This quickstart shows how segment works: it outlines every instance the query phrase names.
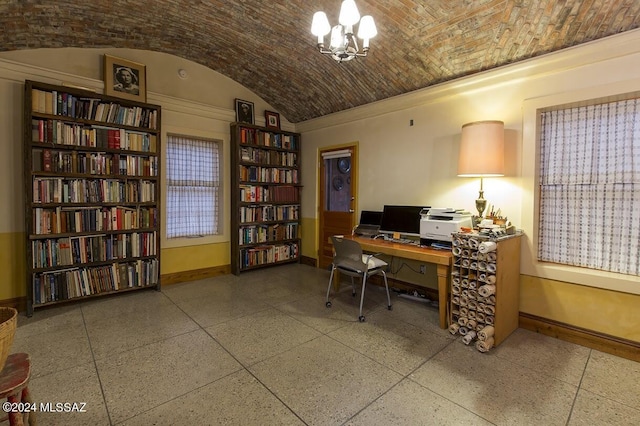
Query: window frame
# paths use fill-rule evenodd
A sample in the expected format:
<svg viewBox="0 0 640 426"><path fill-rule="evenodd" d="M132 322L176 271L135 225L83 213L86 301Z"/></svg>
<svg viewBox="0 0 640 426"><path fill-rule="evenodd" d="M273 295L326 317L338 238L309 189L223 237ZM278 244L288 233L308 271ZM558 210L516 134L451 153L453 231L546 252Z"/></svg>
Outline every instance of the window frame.
<svg viewBox="0 0 640 426"><path fill-rule="evenodd" d="M540 175L541 179L538 184L538 193L541 209L538 219L539 226L549 231L545 235L546 245L539 240L537 258L542 261L630 275L640 278L636 255L639 248L637 223L639 219L637 206L640 201L640 185L637 170L631 178L631 171L620 167L630 167L632 159L628 157L629 152L640 152L640 97L633 96L626 99L604 99L561 108L546 108L540 111L542 122L549 121L548 126L541 125L538 142L542 148L545 138L549 147L537 159L539 167L548 171L547 176ZM612 215L602 212L602 202L607 212L631 208L624 226L611 219ZM625 239L626 226L632 226L633 232L627 246L631 251L626 253L614 242L620 238ZM609 241L610 249L598 250L591 242L602 240ZM618 143L630 143L626 136L631 130L636 136L631 143L623 152ZM578 144L565 144L565 137L574 139ZM593 137L591 141L581 145L584 140L579 135L584 132L583 138ZM622 131L624 136L611 138L610 134ZM629 107L634 109L631 116L623 115ZM562 136L555 138L552 134L557 131L563 132ZM599 201L595 204L591 202L594 194ZM542 211L542 204L547 204L546 213ZM559 216L552 213L559 210L564 213ZM611 164L611 168L604 168L604 163ZM588 224L583 219L585 214L588 218ZM632 122L628 121L630 117L636 117ZM632 154L637 164L638 157ZM572 234L570 229L579 230ZM630 192L630 184L635 189Z"/></svg>
<svg viewBox="0 0 640 426"><path fill-rule="evenodd" d="M229 141L229 134L221 132L165 125L163 124L163 142L162 147L163 163L161 179L161 192L162 196L161 205L163 210L161 240L163 249L223 243L228 243L230 228L227 218L226 210L230 203L228 183L225 166L229 160L229 152L227 148ZM207 140L218 143L219 176L218 197L219 201L218 212L218 234L195 237L183 237L167 238L167 195L168 191L167 178L167 151L169 136L176 136Z"/></svg>
<svg viewBox="0 0 640 426"><path fill-rule="evenodd" d="M623 81L535 98L525 99L522 106L523 115L522 128L522 185L523 197L521 223L526 237L523 242L523 255L521 265L521 274L525 276L537 277L598 288L640 295L640 287L637 276L538 261L537 250L539 227L538 219L540 212L539 204L540 200L539 188L540 174L539 166L541 121L540 112L546 109L563 108L597 102L626 99L640 96L640 79L632 81Z"/></svg>

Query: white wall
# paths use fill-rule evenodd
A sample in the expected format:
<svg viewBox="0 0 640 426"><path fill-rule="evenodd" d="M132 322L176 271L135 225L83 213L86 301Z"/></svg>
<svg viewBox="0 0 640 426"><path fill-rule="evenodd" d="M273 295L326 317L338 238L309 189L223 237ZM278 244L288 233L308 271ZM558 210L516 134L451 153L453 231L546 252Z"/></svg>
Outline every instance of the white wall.
<svg viewBox="0 0 640 426"><path fill-rule="evenodd" d="M297 128L302 134L304 156L302 169L304 188L302 204L303 217L316 217L317 181L317 153L319 148L355 141L359 142L359 182L358 209L380 209L385 204L413 204L462 208L475 211L474 200L478 197L479 179L457 177L457 159L462 124L482 120L501 120L505 122L505 137L507 172L504 178L485 179L485 199L500 208L517 227L524 230L521 270L524 274L639 294L638 277L633 277L542 265L536 262L535 232L536 108L589 99L640 89L640 29L549 55L343 112L298 124ZM376 61L375 53L363 61Z"/></svg>

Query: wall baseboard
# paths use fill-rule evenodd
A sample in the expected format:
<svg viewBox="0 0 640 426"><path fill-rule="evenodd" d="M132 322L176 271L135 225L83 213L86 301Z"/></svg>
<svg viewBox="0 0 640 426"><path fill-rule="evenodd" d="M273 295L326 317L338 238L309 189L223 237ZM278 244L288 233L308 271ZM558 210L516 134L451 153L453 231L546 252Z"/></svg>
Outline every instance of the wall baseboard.
<svg viewBox="0 0 640 426"><path fill-rule="evenodd" d="M640 363L640 343L633 341L578 327L526 313L520 312L519 317L519 327L542 334L614 355L635 361Z"/></svg>
<svg viewBox="0 0 640 426"><path fill-rule="evenodd" d="M301 256L300 261L300 263L306 265L314 267L318 266L317 265L317 260L314 258L305 256Z"/></svg>
<svg viewBox="0 0 640 426"><path fill-rule="evenodd" d="M222 266L212 267L174 273L161 275L160 279L161 281L161 285L169 285L184 282L197 280L219 276L223 275L227 275L231 273L231 269L230 265L224 265Z"/></svg>
<svg viewBox="0 0 640 426"><path fill-rule="evenodd" d="M19 311L19 312L23 312L26 311L27 303L27 298L26 296L22 296L22 297L0 300L0 306L5 307L12 307Z"/></svg>

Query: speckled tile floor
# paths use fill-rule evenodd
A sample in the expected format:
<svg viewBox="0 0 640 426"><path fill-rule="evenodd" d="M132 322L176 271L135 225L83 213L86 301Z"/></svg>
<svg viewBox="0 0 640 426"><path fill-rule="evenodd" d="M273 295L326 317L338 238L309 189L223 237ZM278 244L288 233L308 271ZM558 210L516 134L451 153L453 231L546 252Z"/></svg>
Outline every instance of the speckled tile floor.
<svg viewBox="0 0 640 426"><path fill-rule="evenodd" d="M640 363L519 329L501 345L484 355L439 328L437 308L393 296L394 310L387 311L384 290L369 286L365 305L366 323L357 322L358 299L346 288L335 297L331 310L323 306L329 272L302 265L290 265L247 273L167 286L161 291L143 291L40 310L31 319L21 315L12 352L29 352L34 367L30 387L35 403L86 403L84 413L38 413L38 425L459 425L640 425Z"/></svg>

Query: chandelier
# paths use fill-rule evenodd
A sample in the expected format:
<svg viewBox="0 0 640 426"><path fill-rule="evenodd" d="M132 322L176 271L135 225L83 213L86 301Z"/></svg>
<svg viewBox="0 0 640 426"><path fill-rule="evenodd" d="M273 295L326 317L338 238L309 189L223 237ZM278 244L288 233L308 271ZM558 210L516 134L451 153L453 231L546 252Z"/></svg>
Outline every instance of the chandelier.
<svg viewBox="0 0 640 426"><path fill-rule="evenodd" d="M369 40L374 37L377 33L376 27L372 16L366 15L361 18L354 0L344 0L342 3L339 16L339 24L331 28L326 14L321 11L315 13L313 17L311 31L318 39L317 45L320 53L329 55L338 62L349 61L359 56L366 57L369 50ZM362 50L360 52L353 28L358 23L358 30L357 37L362 39ZM329 49L326 49L324 43L324 37L331 32Z"/></svg>

